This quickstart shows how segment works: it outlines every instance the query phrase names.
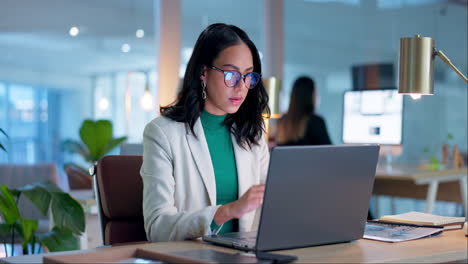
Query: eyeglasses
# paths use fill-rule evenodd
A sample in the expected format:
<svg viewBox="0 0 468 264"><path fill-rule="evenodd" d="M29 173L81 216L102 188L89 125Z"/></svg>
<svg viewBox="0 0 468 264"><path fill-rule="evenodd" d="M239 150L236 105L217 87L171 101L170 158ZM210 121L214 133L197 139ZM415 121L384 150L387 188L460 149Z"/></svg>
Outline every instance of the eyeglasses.
<svg viewBox="0 0 468 264"><path fill-rule="evenodd" d="M260 80L261 75L255 72L251 72L244 75L243 75L239 72L234 70L226 71L225 71L214 66L209 67L224 74L224 79L225 85L231 88L236 86L242 78L243 80L245 85L248 89L252 89L257 85Z"/></svg>

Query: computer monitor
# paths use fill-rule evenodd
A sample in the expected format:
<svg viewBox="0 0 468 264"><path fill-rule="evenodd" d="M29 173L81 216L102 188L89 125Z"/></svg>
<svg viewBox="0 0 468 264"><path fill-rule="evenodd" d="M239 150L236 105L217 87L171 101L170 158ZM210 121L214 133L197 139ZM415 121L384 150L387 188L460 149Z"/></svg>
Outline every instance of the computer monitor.
<svg viewBox="0 0 468 264"><path fill-rule="evenodd" d="M402 131L403 99L402 95L398 94L397 90L379 90L349 91L345 92L344 97L343 130L343 143L374 143L388 145L398 145L402 143Z"/></svg>

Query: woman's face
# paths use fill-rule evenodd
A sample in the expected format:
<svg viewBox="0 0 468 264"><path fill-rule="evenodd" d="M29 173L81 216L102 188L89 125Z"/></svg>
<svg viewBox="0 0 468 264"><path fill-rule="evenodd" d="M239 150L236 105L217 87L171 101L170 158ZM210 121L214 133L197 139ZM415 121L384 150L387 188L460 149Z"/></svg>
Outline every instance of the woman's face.
<svg viewBox="0 0 468 264"><path fill-rule="evenodd" d="M213 66L225 71L234 70L238 71L243 75L253 71L253 60L251 52L247 45L243 43L225 48L213 62L213 65L206 65L202 73L201 80L206 82L206 89L205 110L210 113L216 115L222 115L236 113L247 96L248 89L245 85L243 78L233 87L228 87L224 81L224 73L210 68L208 67Z"/></svg>

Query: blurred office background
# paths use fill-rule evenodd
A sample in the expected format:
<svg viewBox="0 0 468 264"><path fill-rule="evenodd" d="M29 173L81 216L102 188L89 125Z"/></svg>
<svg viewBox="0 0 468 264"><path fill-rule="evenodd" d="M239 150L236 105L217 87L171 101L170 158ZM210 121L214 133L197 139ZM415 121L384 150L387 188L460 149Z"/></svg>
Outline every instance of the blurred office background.
<svg viewBox="0 0 468 264"><path fill-rule="evenodd" d="M78 139L79 127L84 119L110 119L114 126L114 136L128 136L128 143L141 143L144 125L157 115L160 93L160 49L162 29L169 26L159 18L172 10L165 9L162 0L0 0L0 125L9 135L9 140L1 140L9 152L0 154L0 163L27 164L54 162L60 170L65 162L79 158L61 151L60 144L67 139ZM179 10L169 18L179 23L173 33L179 37L179 55L175 62L179 64L178 75L182 77L193 47L200 32L209 24L219 22L235 24L247 32L259 48L263 62L269 62L265 51L270 45L272 26L281 25L281 87L279 103L281 114L287 110L292 82L300 75L308 75L315 79L320 98L318 113L325 118L333 144L342 144L344 93L353 89L353 66L383 64L393 66L393 88L397 88L399 39L417 34L434 38L437 49L443 50L463 73L468 73L467 50L467 0L285 0L281 1L253 0L174 0ZM436 58L435 69L435 95L415 100L404 96L402 153L392 158L392 162L415 163L428 159L432 155L439 155L443 143L457 144L462 152L467 153L467 86L452 70ZM457 205L443 203L435 208L444 214L462 211ZM147 84L151 94L154 107L142 106L141 100ZM279 21L268 13L268 5L281 2ZM66 183L66 174L61 170L60 177ZM275 23L268 25L264 22L269 19ZM409 203L407 208L420 205ZM381 212L386 213L384 203ZM178 89L174 86L166 89Z"/></svg>

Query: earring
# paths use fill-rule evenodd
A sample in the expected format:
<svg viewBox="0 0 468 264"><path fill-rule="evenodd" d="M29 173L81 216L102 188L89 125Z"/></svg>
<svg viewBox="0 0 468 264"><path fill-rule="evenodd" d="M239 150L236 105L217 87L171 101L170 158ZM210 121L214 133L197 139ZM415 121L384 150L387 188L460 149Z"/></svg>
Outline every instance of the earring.
<svg viewBox="0 0 468 264"><path fill-rule="evenodd" d="M205 100L207 96L206 93L206 83L203 81L201 81L202 91L202 99L203 99Z"/></svg>

